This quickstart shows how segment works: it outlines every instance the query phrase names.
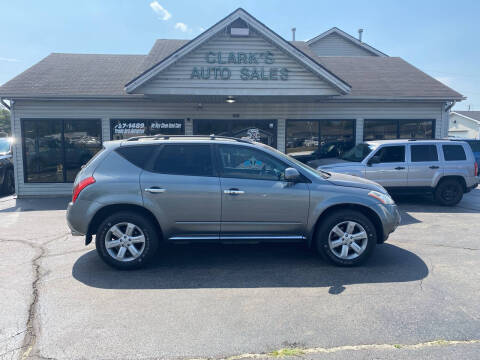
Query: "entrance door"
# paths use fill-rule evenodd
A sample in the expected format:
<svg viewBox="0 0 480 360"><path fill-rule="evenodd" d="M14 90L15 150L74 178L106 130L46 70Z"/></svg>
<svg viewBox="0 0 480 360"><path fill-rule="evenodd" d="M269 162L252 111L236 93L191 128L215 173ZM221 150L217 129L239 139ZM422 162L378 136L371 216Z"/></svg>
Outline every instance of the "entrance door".
<svg viewBox="0 0 480 360"><path fill-rule="evenodd" d="M213 134L221 136L226 136L240 138L246 138L255 141L260 142L276 148L277 141L276 137L277 131L277 120L246 120L242 119L230 120L216 120L198 119L194 121L194 135L209 135Z"/></svg>
<svg viewBox="0 0 480 360"><path fill-rule="evenodd" d="M221 239L277 239L284 238L301 240L305 235L309 204L309 189L307 183L299 183L287 182L283 180L285 170L288 166L279 160L259 150L244 146L234 145L218 145L218 158L222 197Z"/></svg>
<svg viewBox="0 0 480 360"><path fill-rule="evenodd" d="M372 163L365 167L365 173L367 178L380 184L385 187L400 187L407 186L407 181L408 167L405 160L405 145L396 145L392 146L382 146L374 153L371 159L375 157L378 163Z"/></svg>

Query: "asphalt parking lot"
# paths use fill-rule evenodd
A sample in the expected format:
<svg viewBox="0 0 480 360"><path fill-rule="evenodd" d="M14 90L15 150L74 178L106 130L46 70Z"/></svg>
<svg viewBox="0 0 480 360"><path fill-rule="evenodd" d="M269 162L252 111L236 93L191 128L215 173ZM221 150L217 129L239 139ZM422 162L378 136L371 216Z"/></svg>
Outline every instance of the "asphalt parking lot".
<svg viewBox="0 0 480 360"><path fill-rule="evenodd" d="M403 223L384 245L377 247L376 252L365 266L349 269L337 268L323 262L303 246L297 245L187 245L170 247L147 269L131 272L118 272L104 265L97 256L93 244L85 248L82 238L70 236L65 221L66 199L15 200L12 196L0 199L0 359L46 358L51 359L172 358L261 358L280 356L314 359L397 359L413 358L436 359L476 359L480 358L480 192L478 188L465 197L458 207L450 208L439 207L427 199L410 198L399 201Z"/></svg>

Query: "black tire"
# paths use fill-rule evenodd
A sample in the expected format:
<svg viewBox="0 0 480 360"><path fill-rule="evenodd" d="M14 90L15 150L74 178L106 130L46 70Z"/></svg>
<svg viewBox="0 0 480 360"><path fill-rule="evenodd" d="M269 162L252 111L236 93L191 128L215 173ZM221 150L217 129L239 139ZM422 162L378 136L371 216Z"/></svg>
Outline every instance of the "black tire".
<svg viewBox="0 0 480 360"><path fill-rule="evenodd" d="M436 202L444 206L453 206L457 204L462 200L464 191L462 184L458 180L454 179L445 179L440 182L436 187L434 195Z"/></svg>
<svg viewBox="0 0 480 360"><path fill-rule="evenodd" d="M9 168L11 169L7 169L4 175L4 178L2 186L2 190L3 194L9 195L14 193L15 191L14 174L13 169Z"/></svg>
<svg viewBox="0 0 480 360"><path fill-rule="evenodd" d="M315 238L315 242L318 253L325 259L338 266L346 267L359 265L368 259L372 254L377 243L377 232L375 227L371 221L366 216L359 212L354 210L339 210L320 220L321 222L317 230ZM363 251L356 257L351 259L345 258L341 258L334 253L329 244L329 237L335 226L350 221L359 224L366 231L366 243L364 249L362 245ZM354 257L353 249L348 249L347 253ZM355 225L356 231L361 229ZM361 243L363 246L363 239Z"/></svg>
<svg viewBox="0 0 480 360"><path fill-rule="evenodd" d="M99 227L96 236L96 248L99 255L107 264L117 269L124 270L129 270L141 268L151 261L158 250L159 240L156 228L151 221L140 215L134 212L124 211L113 214L104 220ZM106 237L112 238L109 232L113 226L121 223L130 223L135 225L143 234L145 241L141 252L138 257L128 261L120 261L112 256L107 249L106 244ZM126 249L126 254L130 257L134 257L130 250ZM141 235L136 228L137 235Z"/></svg>

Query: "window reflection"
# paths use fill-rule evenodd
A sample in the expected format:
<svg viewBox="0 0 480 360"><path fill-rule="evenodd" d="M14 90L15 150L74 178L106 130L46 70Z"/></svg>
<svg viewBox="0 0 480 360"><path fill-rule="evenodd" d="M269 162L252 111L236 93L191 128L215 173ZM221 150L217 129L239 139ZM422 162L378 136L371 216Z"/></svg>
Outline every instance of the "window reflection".
<svg viewBox="0 0 480 360"><path fill-rule="evenodd" d="M73 120L53 119L29 119L22 121L25 171L25 181L45 183L72 182L80 169L101 147L101 127L100 120L85 120L77 119Z"/></svg>
<svg viewBox="0 0 480 360"><path fill-rule="evenodd" d="M307 162L315 159L324 158L329 158L342 156L345 151L353 147L355 143L354 134L354 120L288 120L286 132L286 150L288 154L303 162Z"/></svg>
<svg viewBox="0 0 480 360"><path fill-rule="evenodd" d="M364 141L378 140L401 139L427 139L434 138L434 120L415 120L379 119L368 119L364 121Z"/></svg>
<svg viewBox="0 0 480 360"><path fill-rule="evenodd" d="M228 136L238 138L244 138L263 143L276 148L276 120L236 120L232 121L224 120L207 120L199 119L194 121L194 134L199 135L209 135L214 134L220 136Z"/></svg>

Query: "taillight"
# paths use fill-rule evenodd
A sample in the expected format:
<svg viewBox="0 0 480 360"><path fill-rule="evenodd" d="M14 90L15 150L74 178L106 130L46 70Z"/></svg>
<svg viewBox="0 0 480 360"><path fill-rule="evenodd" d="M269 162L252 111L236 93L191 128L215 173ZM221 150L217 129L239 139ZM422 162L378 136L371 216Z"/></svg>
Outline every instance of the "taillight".
<svg viewBox="0 0 480 360"><path fill-rule="evenodd" d="M475 176L478 176L478 164L479 163L475 162L474 167L474 172Z"/></svg>
<svg viewBox="0 0 480 360"><path fill-rule="evenodd" d="M95 183L95 178L92 176L89 177L82 180L75 186L73 190L72 201L74 203L78 197L81 191L86 187L94 183Z"/></svg>

